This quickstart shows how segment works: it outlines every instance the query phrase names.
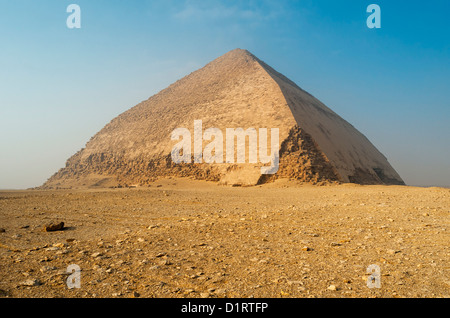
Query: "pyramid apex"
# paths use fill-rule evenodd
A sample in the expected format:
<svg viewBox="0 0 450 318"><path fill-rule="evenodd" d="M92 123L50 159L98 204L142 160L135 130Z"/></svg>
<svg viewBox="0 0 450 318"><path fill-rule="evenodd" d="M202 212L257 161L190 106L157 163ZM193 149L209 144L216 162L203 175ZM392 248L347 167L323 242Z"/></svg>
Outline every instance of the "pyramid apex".
<svg viewBox="0 0 450 318"><path fill-rule="evenodd" d="M245 49L237 48L230 51L223 55L224 56L249 56L253 58L255 58L255 57L252 53Z"/></svg>

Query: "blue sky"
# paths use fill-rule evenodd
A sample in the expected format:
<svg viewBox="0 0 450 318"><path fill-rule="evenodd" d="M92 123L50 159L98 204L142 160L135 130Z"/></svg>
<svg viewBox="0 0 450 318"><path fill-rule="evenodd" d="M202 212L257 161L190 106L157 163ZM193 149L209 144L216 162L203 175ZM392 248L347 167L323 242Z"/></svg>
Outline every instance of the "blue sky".
<svg viewBox="0 0 450 318"><path fill-rule="evenodd" d="M450 186L450 27L448 23L450 0L415 1L357 0L252 1L114 0L48 0L40 1L18 0L0 0L0 188L24 188L38 186L65 164L66 160L85 145L88 140L114 117L228 51L238 47L248 50L315 96L364 133L385 156L408 184ZM81 7L81 29L68 29L66 7L74 2ZM381 9L381 29L367 29L367 5L377 3Z"/></svg>

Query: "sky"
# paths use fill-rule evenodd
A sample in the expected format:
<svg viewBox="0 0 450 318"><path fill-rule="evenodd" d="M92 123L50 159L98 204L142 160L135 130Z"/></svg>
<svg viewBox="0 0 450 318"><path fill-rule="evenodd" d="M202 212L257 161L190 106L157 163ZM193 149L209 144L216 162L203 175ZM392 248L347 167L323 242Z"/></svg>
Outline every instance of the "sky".
<svg viewBox="0 0 450 318"><path fill-rule="evenodd" d="M450 13L450 0L415 1L397 0L297 0L222 0L195 1L185 0L69 0L13 0L0 0L0 189L22 189L41 185L53 174L65 165L67 159L85 146L91 137L118 115L218 57L235 48L246 49L323 102L360 131L382 152L408 185L429 186L450 186L450 26L448 20ZM66 9L71 4L78 4L81 10L81 28L68 28L66 22L70 14ZM366 9L372 3L380 6L381 28L368 28L366 21L370 14Z"/></svg>

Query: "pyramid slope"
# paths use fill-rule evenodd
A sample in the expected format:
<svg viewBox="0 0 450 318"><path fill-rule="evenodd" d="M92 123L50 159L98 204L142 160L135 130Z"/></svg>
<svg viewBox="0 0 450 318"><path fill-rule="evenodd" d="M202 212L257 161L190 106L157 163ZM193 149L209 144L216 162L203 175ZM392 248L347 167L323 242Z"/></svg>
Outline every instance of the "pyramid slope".
<svg viewBox="0 0 450 318"><path fill-rule="evenodd" d="M225 54L115 118L91 139L84 148L68 160L65 167L56 173L44 184L44 188L88 186L111 186L136 184L145 185L162 176L177 176L218 181L234 184L254 184L278 177L287 177L309 182L335 181L369 183L389 183L390 178L401 183L400 178L381 154L354 128L313 97L302 90L294 83L275 71L246 50L236 49ZM279 128L280 143L280 171L273 178L262 178L259 171L260 165L248 164L235 165L229 164L192 164L176 165L171 162L170 153L174 145L170 138L171 132L177 128L186 127L192 131L194 119L203 121L203 129L215 127L225 132L226 128ZM344 144L342 150L336 149L336 141L330 143L327 138L332 139L357 135ZM372 168L380 169L389 179L381 180ZM328 132L337 132L341 135L329 136ZM361 148L346 155L354 147ZM354 177L359 173L365 177Z"/></svg>
<svg viewBox="0 0 450 318"><path fill-rule="evenodd" d="M404 184L402 179L389 163L384 155L361 133L350 124L317 99L303 90L294 83L262 62L263 66L277 83L282 91L296 121L299 126L312 136L321 149L337 170L343 182L378 184Z"/></svg>

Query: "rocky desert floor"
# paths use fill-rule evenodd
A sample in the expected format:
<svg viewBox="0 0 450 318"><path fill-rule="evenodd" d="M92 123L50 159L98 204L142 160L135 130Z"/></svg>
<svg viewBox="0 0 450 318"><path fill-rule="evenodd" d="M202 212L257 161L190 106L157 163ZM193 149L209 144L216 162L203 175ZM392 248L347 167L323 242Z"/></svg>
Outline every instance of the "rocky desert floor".
<svg viewBox="0 0 450 318"><path fill-rule="evenodd" d="M214 183L175 179L164 179L144 188L40 191L0 191L0 296L19 298L61 297L68 298L154 297L159 298L237 298L275 298L342 297L346 298L395 297L434 298L450 296L449 242L450 189L397 186L375 186L341 185L319 186L303 185L282 181L257 187L237 187L221 186ZM367 268L373 264L379 266L381 288L369 288ZM80 288L68 288L69 268L73 263L80 268ZM45 224L63 222L66 227L62 231L47 232L43 230Z"/></svg>

